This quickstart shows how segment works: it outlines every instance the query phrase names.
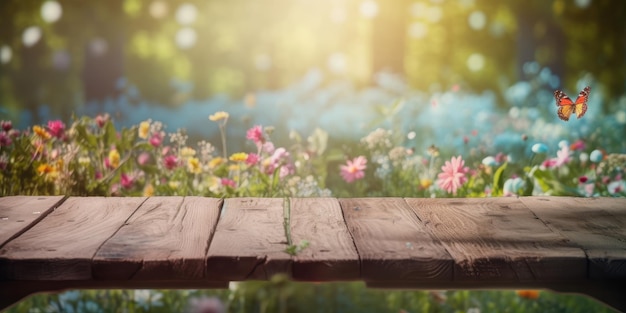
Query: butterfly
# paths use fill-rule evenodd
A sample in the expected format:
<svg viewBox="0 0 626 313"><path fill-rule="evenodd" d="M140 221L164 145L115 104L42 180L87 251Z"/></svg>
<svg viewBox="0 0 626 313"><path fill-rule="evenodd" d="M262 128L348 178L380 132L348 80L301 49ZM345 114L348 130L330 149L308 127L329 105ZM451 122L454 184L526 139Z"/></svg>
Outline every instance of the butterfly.
<svg viewBox="0 0 626 313"><path fill-rule="evenodd" d="M559 118L565 121L568 121L572 113L575 113L578 119L579 119L586 113L587 109L587 102L591 87L587 86L581 91L575 101L572 101L570 97L566 95L562 90L555 90L554 95L558 109L557 113Z"/></svg>

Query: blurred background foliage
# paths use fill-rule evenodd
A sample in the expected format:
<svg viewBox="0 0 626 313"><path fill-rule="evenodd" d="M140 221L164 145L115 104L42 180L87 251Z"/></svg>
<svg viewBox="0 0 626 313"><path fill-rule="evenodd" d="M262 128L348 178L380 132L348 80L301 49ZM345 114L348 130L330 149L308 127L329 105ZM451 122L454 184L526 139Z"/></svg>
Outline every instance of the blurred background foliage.
<svg viewBox="0 0 626 313"><path fill-rule="evenodd" d="M15 120L22 109L34 112L33 122L42 122L46 113L68 118L72 112L87 102L107 100L126 93L160 106L175 107L187 102L219 95L240 98L251 92L282 88L301 78L312 68L322 70L326 81L347 80L360 87L372 86L376 72L398 73L413 89L433 92L459 85L468 90L494 90L501 101L503 87L527 78L523 67L530 63L551 69L556 80L551 82L553 88L562 87L573 91L579 78L591 75L603 88L610 100L623 94L626 78L626 2L618 0L396 0L392 1L360 0L265 0L261 1L173 0L4 0L0 2L0 117ZM42 104L51 112L41 112Z"/></svg>

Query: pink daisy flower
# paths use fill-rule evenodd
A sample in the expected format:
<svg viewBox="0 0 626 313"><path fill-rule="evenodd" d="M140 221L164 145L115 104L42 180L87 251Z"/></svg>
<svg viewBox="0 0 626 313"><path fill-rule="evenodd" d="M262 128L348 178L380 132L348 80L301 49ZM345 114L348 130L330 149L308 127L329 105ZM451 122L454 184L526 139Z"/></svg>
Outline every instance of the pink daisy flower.
<svg viewBox="0 0 626 313"><path fill-rule="evenodd" d="M356 180L361 179L365 176L364 170L366 169L367 159L363 156L358 156L352 160L348 160L346 165L340 165L340 173L343 179L348 183L350 183Z"/></svg>
<svg viewBox="0 0 626 313"><path fill-rule="evenodd" d="M446 161L444 165L441 168L443 172L438 174L438 179L437 183L440 188L450 193L456 194L457 191L467 180L466 174L469 172L469 168L464 166L464 161L461 156L456 157L452 157L450 161Z"/></svg>

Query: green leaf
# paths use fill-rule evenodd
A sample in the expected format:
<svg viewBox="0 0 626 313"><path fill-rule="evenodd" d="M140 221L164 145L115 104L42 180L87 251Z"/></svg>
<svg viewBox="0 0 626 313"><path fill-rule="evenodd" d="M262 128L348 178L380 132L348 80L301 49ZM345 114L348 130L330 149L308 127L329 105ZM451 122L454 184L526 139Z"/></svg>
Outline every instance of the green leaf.
<svg viewBox="0 0 626 313"><path fill-rule="evenodd" d="M103 136L104 136L103 140L104 138L105 147L109 147L117 141L117 136L115 128L112 121L108 121L104 127L105 131Z"/></svg>
<svg viewBox="0 0 626 313"><path fill-rule="evenodd" d="M505 163L500 166L496 171L494 174L493 183L493 194L496 195L500 195L502 192L503 187L504 183L503 178L503 173L504 171L507 167L508 163L505 162Z"/></svg>

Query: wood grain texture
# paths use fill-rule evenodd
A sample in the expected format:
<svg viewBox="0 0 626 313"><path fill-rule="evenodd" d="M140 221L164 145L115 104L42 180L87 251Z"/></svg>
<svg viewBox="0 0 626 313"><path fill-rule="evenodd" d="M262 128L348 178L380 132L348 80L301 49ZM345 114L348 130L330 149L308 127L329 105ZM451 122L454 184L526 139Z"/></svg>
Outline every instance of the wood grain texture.
<svg viewBox="0 0 626 313"><path fill-rule="evenodd" d="M216 225L222 200L214 198L190 197L157 197L146 200L126 223L109 239L102 246L94 257L93 272L93 278L103 280L165 280L186 279L190 280L201 279L205 276L205 255Z"/></svg>
<svg viewBox="0 0 626 313"><path fill-rule="evenodd" d="M531 197L522 198L522 202L550 227L572 241L572 243L584 249L589 259L589 274L591 279L626 279L626 199L604 198L572 198L550 197Z"/></svg>
<svg viewBox="0 0 626 313"><path fill-rule="evenodd" d="M291 198L290 203L290 217L291 235L293 244L298 244L305 240L309 242L309 246L301 251L294 257L293 270L293 278L297 280L314 281L340 281L355 280L360 278L360 261L352 238L345 223L339 202L334 198Z"/></svg>
<svg viewBox="0 0 626 313"><path fill-rule="evenodd" d="M429 234L403 199L399 198L361 198L359 199L339 199L348 228L353 236L356 247L361 259L361 271L362 279L366 281L416 281L420 282L437 281L452 281L453 260L442 245Z"/></svg>
<svg viewBox="0 0 626 313"><path fill-rule="evenodd" d="M231 198L225 200L220 218L212 241L207 254L207 280L239 281L253 279L266 280L279 273L291 274L291 256L283 251L287 248L287 242L284 225L284 218L283 199L273 198Z"/></svg>
<svg viewBox="0 0 626 313"><path fill-rule="evenodd" d="M15 238L38 222L51 212L60 204L64 197L62 196L45 196L41 197L23 196L0 197L0 248L9 241Z"/></svg>
<svg viewBox="0 0 626 313"><path fill-rule="evenodd" d="M522 282L535 281L579 280L586 277L586 259L582 250L568 243L565 238L551 230L516 198L472 198L468 199L405 199L435 237L439 239L455 260L455 281L518 281Z"/></svg>
<svg viewBox="0 0 626 313"><path fill-rule="evenodd" d="M92 278L91 273L92 259L99 247L121 227L146 198L113 198L91 197L87 198L77 197L68 199L44 219L20 236L11 241L0 250L0 280L87 280Z"/></svg>

